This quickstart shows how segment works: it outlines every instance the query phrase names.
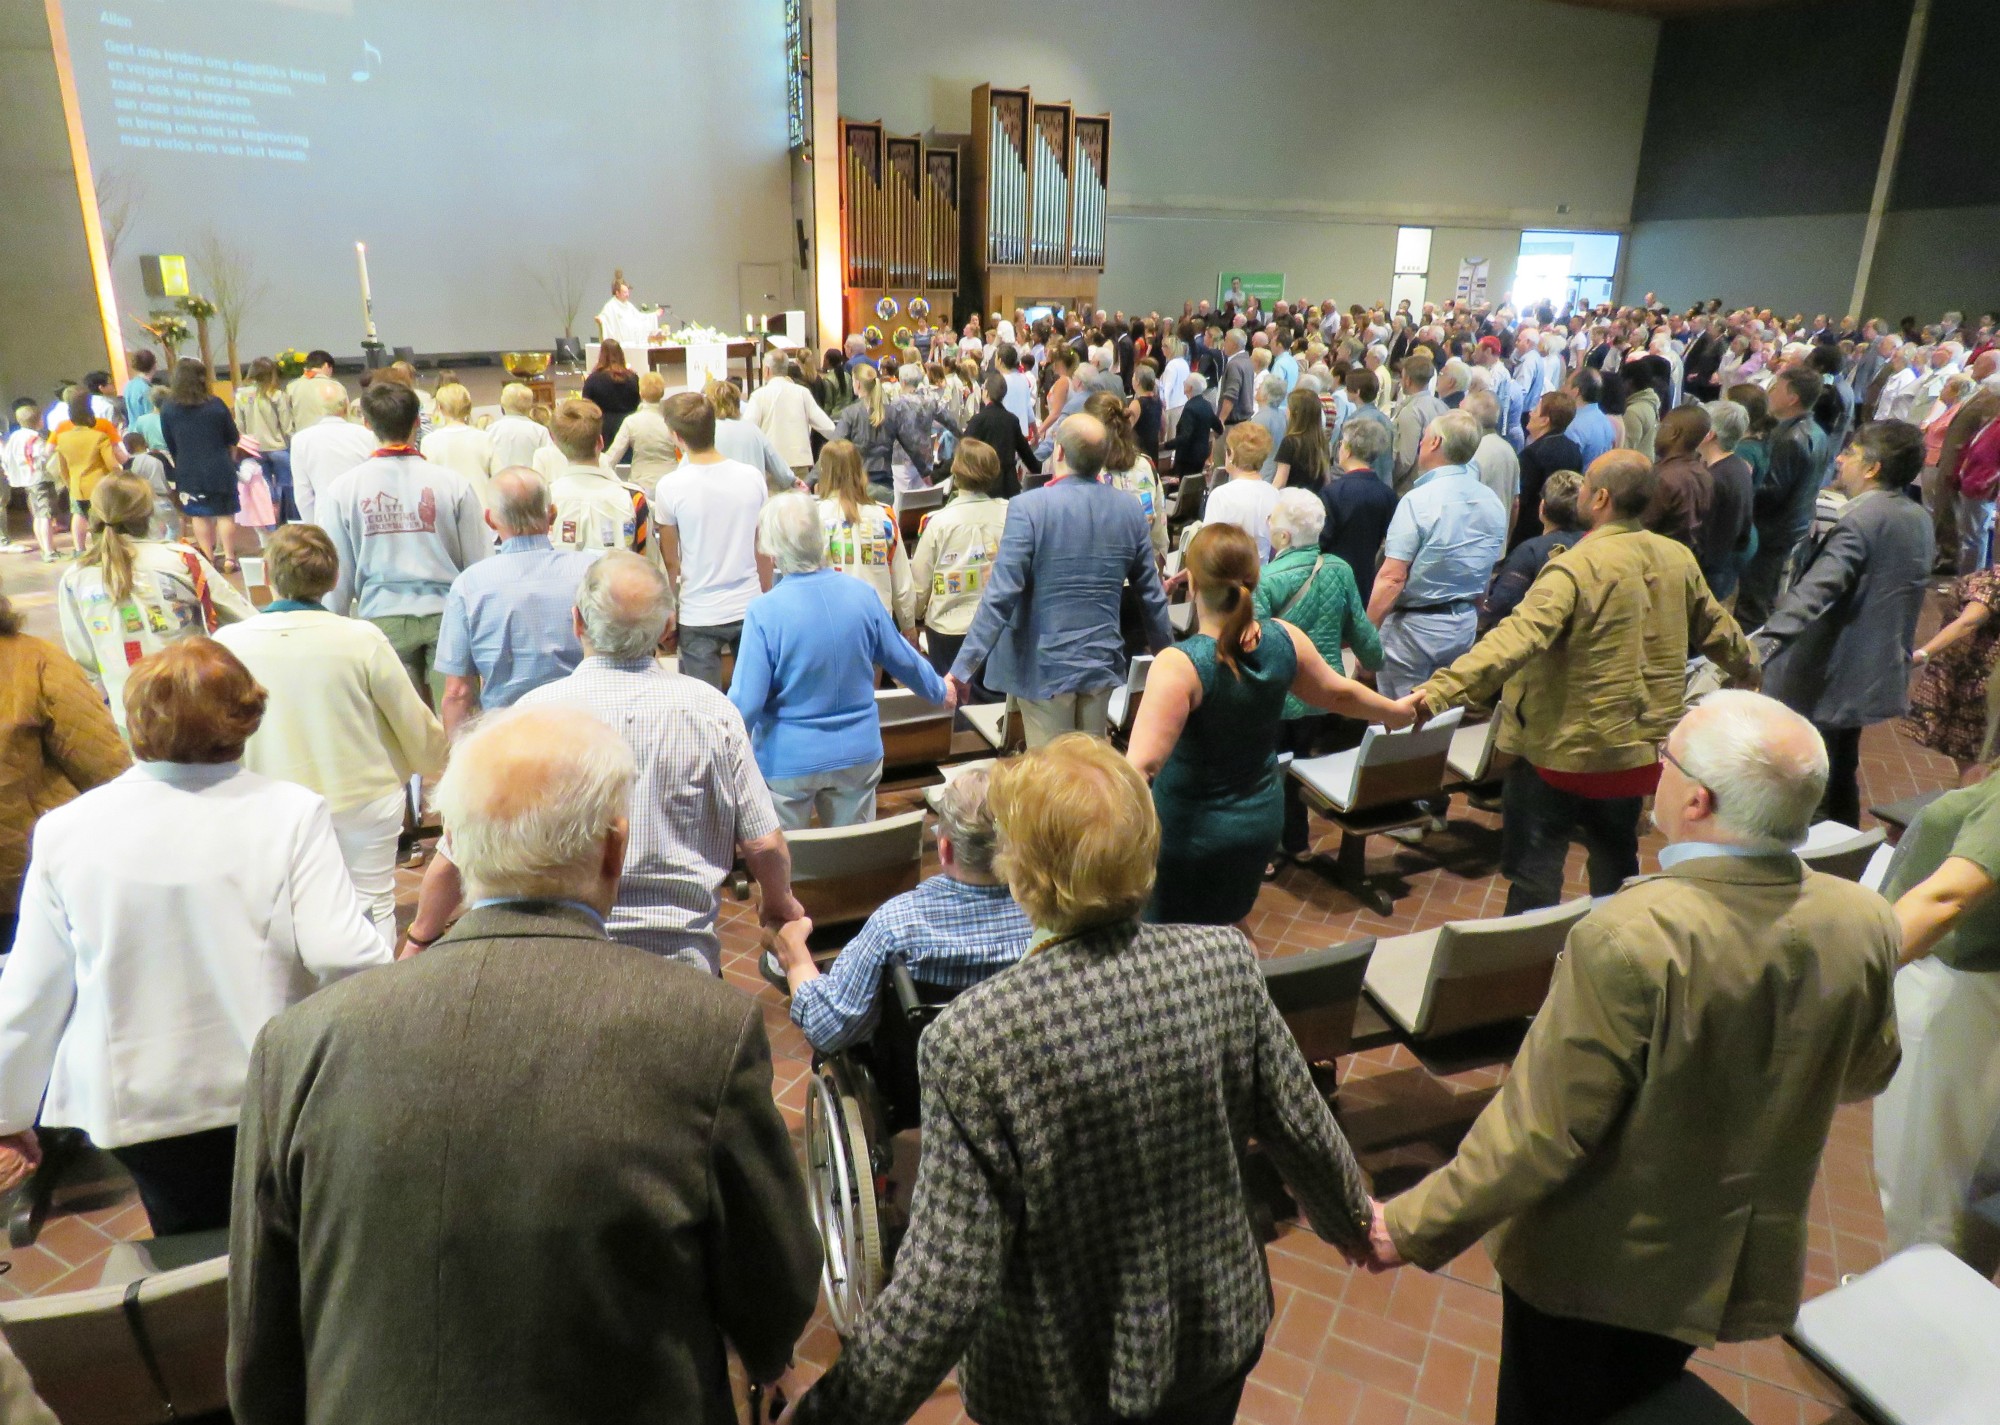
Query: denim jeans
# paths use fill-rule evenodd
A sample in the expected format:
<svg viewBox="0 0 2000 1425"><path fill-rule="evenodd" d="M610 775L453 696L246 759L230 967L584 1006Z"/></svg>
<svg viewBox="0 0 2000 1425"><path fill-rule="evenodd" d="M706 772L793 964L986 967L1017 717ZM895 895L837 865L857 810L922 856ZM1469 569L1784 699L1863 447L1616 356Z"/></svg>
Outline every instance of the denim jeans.
<svg viewBox="0 0 2000 1425"><path fill-rule="evenodd" d="M880 757L872 762L792 777L766 779L782 829L790 831L810 828L816 815L821 829L871 822L875 817L876 792L884 766Z"/></svg>
<svg viewBox="0 0 2000 1425"><path fill-rule="evenodd" d="M1975 500L1961 493L1955 496L1956 521L1958 541L1958 573L1962 575L1984 570L1991 563L1995 516L1995 502L1991 500Z"/></svg>
<svg viewBox="0 0 2000 1425"><path fill-rule="evenodd" d="M727 693L727 683L722 676L722 660L725 652L734 657L740 644L743 625L740 620L726 625L699 627L681 626L678 636L679 658L678 666L681 673L704 682Z"/></svg>
<svg viewBox="0 0 2000 1425"><path fill-rule="evenodd" d="M1588 798L1550 786L1526 760L1516 760L1508 770L1503 789L1501 873L1511 882L1504 913L1510 915L1558 904L1563 897L1566 861L1572 834L1578 834L1588 850L1588 880L1591 896L1610 895L1639 870L1638 837L1644 797Z"/></svg>

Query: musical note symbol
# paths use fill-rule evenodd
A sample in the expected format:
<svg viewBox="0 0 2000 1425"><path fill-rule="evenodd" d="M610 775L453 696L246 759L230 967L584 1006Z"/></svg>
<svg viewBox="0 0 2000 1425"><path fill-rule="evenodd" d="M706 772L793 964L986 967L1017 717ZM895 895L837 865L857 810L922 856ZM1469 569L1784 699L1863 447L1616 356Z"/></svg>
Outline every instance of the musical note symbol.
<svg viewBox="0 0 2000 1425"><path fill-rule="evenodd" d="M373 70L367 64L367 57L371 55L378 66L383 59L382 51L364 39L363 43L364 55L363 67L353 70L351 77L354 83L366 83L371 79Z"/></svg>

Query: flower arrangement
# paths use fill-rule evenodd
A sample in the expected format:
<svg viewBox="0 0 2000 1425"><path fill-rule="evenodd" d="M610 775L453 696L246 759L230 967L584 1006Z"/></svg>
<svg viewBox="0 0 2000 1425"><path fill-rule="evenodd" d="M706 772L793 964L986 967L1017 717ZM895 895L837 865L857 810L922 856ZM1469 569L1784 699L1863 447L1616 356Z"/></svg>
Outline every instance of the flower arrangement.
<svg viewBox="0 0 2000 1425"><path fill-rule="evenodd" d="M305 369L306 353L297 349L288 348L278 352L274 359L281 379L288 382L302 375Z"/></svg>
<svg viewBox="0 0 2000 1425"><path fill-rule="evenodd" d="M134 318L136 324L159 345L167 363L170 367L178 357L179 348L191 338L192 331L180 312L171 307L150 312L144 322Z"/></svg>
<svg viewBox="0 0 2000 1425"><path fill-rule="evenodd" d="M727 342L731 339L722 332L712 327L696 323L682 327L671 334L671 340L678 345L714 344Z"/></svg>

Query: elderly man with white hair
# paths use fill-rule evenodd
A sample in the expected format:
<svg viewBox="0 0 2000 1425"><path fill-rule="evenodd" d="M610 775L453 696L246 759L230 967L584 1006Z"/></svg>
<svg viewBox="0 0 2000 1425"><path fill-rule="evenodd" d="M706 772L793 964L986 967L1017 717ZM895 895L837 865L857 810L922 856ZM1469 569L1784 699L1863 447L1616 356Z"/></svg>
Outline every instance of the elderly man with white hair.
<svg viewBox="0 0 2000 1425"><path fill-rule="evenodd" d="M1884 382L1875 414L1877 420L1910 420L1925 374L1921 348L1915 342L1905 342L1890 359L1890 373Z"/></svg>
<svg viewBox="0 0 2000 1425"><path fill-rule="evenodd" d="M820 1249L787 1129L773 1101L769 1046L758 1006L736 990L613 940L628 850L640 837L642 760L613 728L582 710L547 707L500 712L457 746L437 798L474 906L428 954L336 985L265 1027L248 1067L230 1238L230 1403L239 1421L389 1419L412 1408L496 1421L539 1412L689 1421L730 1419L729 1348L757 1382L780 1376L816 1302Z"/></svg>
<svg viewBox="0 0 2000 1425"><path fill-rule="evenodd" d="M1459 408L1478 422L1482 433L1473 461L1480 481L1498 497L1509 513L1510 525L1514 517L1519 486L1520 464L1516 451L1500 432L1502 409L1498 398L1490 389L1473 389Z"/></svg>
<svg viewBox="0 0 2000 1425"><path fill-rule="evenodd" d="M1266 371L1257 379L1257 407L1251 418L1253 422L1262 427L1270 437L1270 453L1263 462L1259 473L1267 483L1275 479L1278 451L1283 444L1288 430L1287 391L1285 380L1274 371Z"/></svg>
<svg viewBox="0 0 2000 1425"><path fill-rule="evenodd" d="M768 788L759 774L742 717L724 695L699 680L667 671L654 657L666 630L671 601L659 567L628 551L610 551L589 567L577 595L573 623L585 656L573 674L528 692L515 707L578 707L619 730L638 758L639 775L631 802L630 851L607 926L618 942L719 973L718 892L739 855L762 891L762 915L767 925L778 926L803 914L791 891L789 854ZM428 870L405 950L422 950L438 938L462 899L456 848L446 844Z"/></svg>
<svg viewBox="0 0 2000 1425"><path fill-rule="evenodd" d="M757 763L771 790L780 826L803 830L817 817L822 828L874 820L876 791L883 769L883 746L874 693L878 668L931 703L949 709L956 704L951 688L898 629L873 585L827 565L827 538L818 503L809 493L774 496L760 511L758 538L780 575L772 590L750 603L728 697L750 732Z"/></svg>
<svg viewBox="0 0 2000 1425"><path fill-rule="evenodd" d="M1768 697L1738 691L1713 694L1680 720L1667 739L1653 817L1667 839L1659 874L1633 880L1571 930L1552 985L1499 1095L1479 1116L1452 1162L1376 1212L1371 1236L1378 1266L1412 1262L1435 1271L1483 1237L1503 1285L1500 1425L1603 1420L1673 1381L1697 1347L1776 1336L1793 1325L1806 1268L1808 1203L1836 1107L1881 1093L1900 1057L1891 987L1902 939L1894 913L1873 891L1807 868L1791 850L1803 840L1827 780L1827 753L1810 723Z"/></svg>
<svg viewBox="0 0 2000 1425"><path fill-rule="evenodd" d="M301 522L314 523L319 497L336 479L371 458L379 443L367 428L348 419L345 387L329 376L310 381L305 398L328 412L295 433L290 444L294 498Z"/></svg>

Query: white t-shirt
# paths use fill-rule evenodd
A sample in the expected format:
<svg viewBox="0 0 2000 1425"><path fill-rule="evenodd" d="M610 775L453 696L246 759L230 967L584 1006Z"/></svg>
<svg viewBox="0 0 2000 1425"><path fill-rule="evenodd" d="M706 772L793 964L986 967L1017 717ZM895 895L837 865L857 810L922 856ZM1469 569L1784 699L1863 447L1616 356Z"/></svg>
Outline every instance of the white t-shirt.
<svg viewBox="0 0 2000 1425"><path fill-rule="evenodd" d="M761 589L755 556L757 521L768 490L764 473L740 462L727 460L709 464L687 461L659 478L653 499L656 522L677 530L681 557L680 622L683 627L713 627L739 622Z"/></svg>
<svg viewBox="0 0 2000 1425"><path fill-rule="evenodd" d="M1203 523L1231 523L1245 531L1256 541L1261 558L1268 561L1271 554L1269 519L1281 493L1270 483L1260 478L1232 478L1210 493L1203 514Z"/></svg>
<svg viewBox="0 0 2000 1425"><path fill-rule="evenodd" d="M12 488L26 488L42 479L37 469L39 432L23 427L9 434L0 450L0 464L3 464L7 481Z"/></svg>

